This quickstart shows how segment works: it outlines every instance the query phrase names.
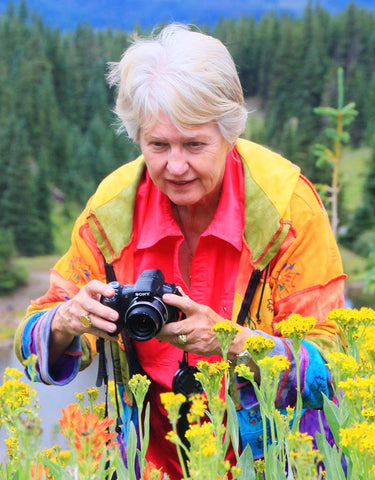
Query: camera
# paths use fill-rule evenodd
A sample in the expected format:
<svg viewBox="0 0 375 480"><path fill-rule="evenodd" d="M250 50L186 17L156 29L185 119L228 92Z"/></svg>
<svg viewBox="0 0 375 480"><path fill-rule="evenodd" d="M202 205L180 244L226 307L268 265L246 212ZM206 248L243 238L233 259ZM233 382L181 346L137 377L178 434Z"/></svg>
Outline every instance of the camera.
<svg viewBox="0 0 375 480"><path fill-rule="evenodd" d="M117 330L111 335L115 336L124 328L129 336L139 341L144 341L149 340L155 336L166 323L175 322L180 318L181 311L177 308L164 303L161 298L166 293L182 295L174 284L165 283L163 273L157 269L144 270L134 285L122 285L118 282L109 282L115 291L114 297L101 297L101 303L114 309L119 313L119 318L117 322Z"/></svg>

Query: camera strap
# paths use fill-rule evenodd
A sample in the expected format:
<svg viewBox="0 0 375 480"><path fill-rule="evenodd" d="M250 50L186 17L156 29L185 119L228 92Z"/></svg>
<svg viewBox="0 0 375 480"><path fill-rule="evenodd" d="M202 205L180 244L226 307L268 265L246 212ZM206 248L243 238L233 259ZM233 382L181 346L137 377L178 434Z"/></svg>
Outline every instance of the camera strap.
<svg viewBox="0 0 375 480"><path fill-rule="evenodd" d="M99 358L98 365L98 371L97 375L96 386L99 387L104 383L105 391L105 416L108 416L108 383L109 377L107 359L105 349L105 342L103 338L99 337L96 342L97 350ZM117 385L116 378L114 378L115 399L116 405L116 412L117 416L115 429L116 433L120 433L121 429L122 421L120 413L120 408L118 398ZM105 258L103 256L107 283L117 280L114 270L113 265L106 262ZM110 342L110 347L111 357L114 375L115 375L115 371L112 342Z"/></svg>
<svg viewBox="0 0 375 480"><path fill-rule="evenodd" d="M249 314L252 303L258 286L264 271L264 279L261 292L256 315L258 325L261 321L260 316L260 311L261 305L263 298L265 286L269 271L269 265L267 265L263 271L258 269L254 269L249 280L249 281L241 307L240 311L237 318L237 323L242 326L244 325L246 319Z"/></svg>

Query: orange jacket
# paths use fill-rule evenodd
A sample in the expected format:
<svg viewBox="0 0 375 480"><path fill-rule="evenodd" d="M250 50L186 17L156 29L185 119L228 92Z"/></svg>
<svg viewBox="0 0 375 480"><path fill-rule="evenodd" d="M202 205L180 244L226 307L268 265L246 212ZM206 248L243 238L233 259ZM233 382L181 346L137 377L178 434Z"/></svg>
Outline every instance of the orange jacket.
<svg viewBox="0 0 375 480"><path fill-rule="evenodd" d="M243 161L245 184L245 218L244 243L235 290L232 319L236 321L251 273L256 268L262 270L270 263L270 272L263 289L263 279L259 284L247 321L248 325L272 335L278 335L275 323L293 313L315 317L318 323L308 337L322 352L335 347L337 328L336 323L325 321L329 310L344 306L343 285L345 277L338 249L329 224L329 219L315 190L295 165L260 145L239 139L236 147ZM17 330L15 345L16 354L22 361L27 354L28 330L27 325L43 312L74 296L81 287L93 278L105 281L104 258L114 266L118 280L122 283L133 283L132 212L139 179L145 167L142 156L134 161L121 167L105 178L76 222L73 230L71 247L51 271L51 283L48 292L30 305L25 318ZM90 363L95 352L95 337L83 334L81 365L81 370ZM118 345L121 369L118 373L126 385L129 373L122 343ZM260 321L256 316L262 289L263 297L260 307Z"/></svg>

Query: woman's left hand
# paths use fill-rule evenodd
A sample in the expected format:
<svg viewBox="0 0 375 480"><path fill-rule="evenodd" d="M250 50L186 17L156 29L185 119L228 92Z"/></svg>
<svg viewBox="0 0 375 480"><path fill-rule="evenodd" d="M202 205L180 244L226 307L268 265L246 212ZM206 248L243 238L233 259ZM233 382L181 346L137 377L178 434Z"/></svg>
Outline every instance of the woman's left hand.
<svg viewBox="0 0 375 480"><path fill-rule="evenodd" d="M222 353L216 333L211 330L216 323L223 321L223 318L208 306L197 303L184 294L180 296L172 294L164 294L163 301L168 304L176 307L182 311L185 315L186 319L180 321L165 324L159 333L156 337L159 340L168 342L186 351L206 356L213 355L222 355ZM229 353L229 359L242 352L245 340L250 334L248 329L241 328L241 330L236 336L231 346Z"/></svg>

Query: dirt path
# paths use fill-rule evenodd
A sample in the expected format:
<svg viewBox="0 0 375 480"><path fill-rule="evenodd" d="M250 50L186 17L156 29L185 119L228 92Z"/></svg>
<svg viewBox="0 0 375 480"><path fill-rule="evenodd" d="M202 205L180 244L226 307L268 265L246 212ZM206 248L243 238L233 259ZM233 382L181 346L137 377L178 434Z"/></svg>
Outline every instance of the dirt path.
<svg viewBox="0 0 375 480"><path fill-rule="evenodd" d="M49 284L49 274L48 269L45 271L34 271L29 273L29 277L27 285L23 286L10 296L0 297L0 328L9 327L10 330L15 328L23 317L28 306L31 300L36 298L43 294L47 289ZM0 340L0 348L11 348L14 339L10 338L8 339Z"/></svg>

